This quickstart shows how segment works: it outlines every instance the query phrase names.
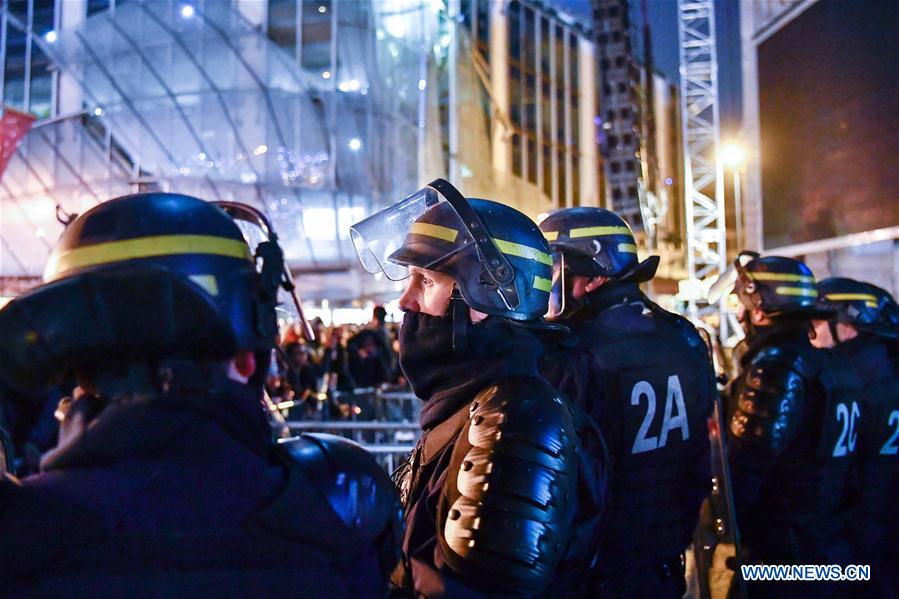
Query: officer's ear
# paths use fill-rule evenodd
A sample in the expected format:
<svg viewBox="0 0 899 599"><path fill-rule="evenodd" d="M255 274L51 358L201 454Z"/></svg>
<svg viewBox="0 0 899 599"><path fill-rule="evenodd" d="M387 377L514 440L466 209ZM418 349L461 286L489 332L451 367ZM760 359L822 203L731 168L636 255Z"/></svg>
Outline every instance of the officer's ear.
<svg viewBox="0 0 899 599"><path fill-rule="evenodd" d="M231 362L228 375L231 378L239 382L246 383L255 372L256 368L256 358L254 352L247 350L240 350Z"/></svg>

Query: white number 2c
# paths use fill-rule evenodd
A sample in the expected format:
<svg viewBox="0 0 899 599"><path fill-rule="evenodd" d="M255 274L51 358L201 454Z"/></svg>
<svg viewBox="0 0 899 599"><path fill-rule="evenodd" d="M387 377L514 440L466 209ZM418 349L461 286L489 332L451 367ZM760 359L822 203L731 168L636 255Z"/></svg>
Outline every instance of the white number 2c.
<svg viewBox="0 0 899 599"><path fill-rule="evenodd" d="M841 457L846 455L855 451L856 443L857 439L856 422L860 414L858 403L853 401L851 405L851 409L844 403L838 403L836 406L836 420L843 423L842 431L837 441L833 451L833 457Z"/></svg>

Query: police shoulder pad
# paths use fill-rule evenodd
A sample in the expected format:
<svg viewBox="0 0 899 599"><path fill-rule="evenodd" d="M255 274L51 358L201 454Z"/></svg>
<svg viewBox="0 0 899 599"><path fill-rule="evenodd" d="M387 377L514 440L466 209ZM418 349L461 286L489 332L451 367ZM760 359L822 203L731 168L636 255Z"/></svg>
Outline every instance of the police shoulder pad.
<svg viewBox="0 0 899 599"><path fill-rule="evenodd" d="M392 552L401 539L402 515L397 492L388 475L362 447L347 439L332 435L307 433L278 447L288 467L288 482L280 494L267 506L252 517L251 527L265 534L301 540L337 552L358 550L363 544L386 541Z"/></svg>
<svg viewBox="0 0 899 599"><path fill-rule="evenodd" d="M545 587L565 551L571 532L571 517L576 505L577 462L576 457L576 430L571 409L548 383L535 377L514 377L498 381L478 394L471 406L470 418L455 445L438 511L438 538L449 566L462 578L501 592L537 593Z"/></svg>
<svg viewBox="0 0 899 599"><path fill-rule="evenodd" d="M736 408L730 422L730 430L733 437L738 440L746 439L777 454L786 447L801 424L807 404L808 384L814 375L810 361L803 351L787 346L769 346L754 356L746 371L738 381L736 388Z"/></svg>

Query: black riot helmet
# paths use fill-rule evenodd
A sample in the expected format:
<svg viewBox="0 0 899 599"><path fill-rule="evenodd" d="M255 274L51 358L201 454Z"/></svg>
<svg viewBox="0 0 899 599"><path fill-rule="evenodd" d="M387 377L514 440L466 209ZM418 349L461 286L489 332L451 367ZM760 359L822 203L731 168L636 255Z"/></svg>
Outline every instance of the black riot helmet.
<svg viewBox="0 0 899 599"><path fill-rule="evenodd" d="M0 312L0 376L19 387L50 385L76 373L166 359L214 360L232 358L238 350L269 351L275 344L278 327L276 312L279 291L294 291L279 245L265 217L251 207L229 202L220 207L193 197L168 193L142 193L118 198L98 205L71 222L61 236L44 269L45 284L12 300ZM298 297L294 294L296 315L302 320Z"/></svg>
<svg viewBox="0 0 899 599"><path fill-rule="evenodd" d="M820 314L817 304L818 292L814 275L807 265L796 259L778 256L760 256L757 252L744 251L737 256L733 264L712 286L709 293L710 304L718 301L723 293L735 292L741 303L748 309L758 308L768 316L797 315L812 317Z"/></svg>
<svg viewBox="0 0 899 599"><path fill-rule="evenodd" d="M659 263L659 257L652 256L642 262L638 259L636 242L630 227L615 213L606 209L590 207L580 207L559 210L551 214L540 224L540 228L548 241L553 252L554 268L550 315L557 316L575 313L577 303L570 295L569 290L571 274L591 278L600 276L615 280L642 283L653 278Z"/></svg>
<svg viewBox="0 0 899 599"><path fill-rule="evenodd" d="M838 322L853 325L858 331L895 339L899 333L899 306L889 292L872 284L841 277L833 277L819 281L817 285L818 293L818 309L823 313L830 313L828 320L833 327ZM834 331L834 341L839 343L839 338Z"/></svg>
<svg viewBox="0 0 899 599"><path fill-rule="evenodd" d="M445 273L453 278L465 303L476 310L518 322L539 322L546 312L551 285L552 261L548 244L535 223L522 213L506 205L484 199L467 199L446 180L437 179L417 192L352 226L351 233L355 247L364 268L371 273L383 272L390 280L401 280L409 276L408 267L413 266Z"/></svg>

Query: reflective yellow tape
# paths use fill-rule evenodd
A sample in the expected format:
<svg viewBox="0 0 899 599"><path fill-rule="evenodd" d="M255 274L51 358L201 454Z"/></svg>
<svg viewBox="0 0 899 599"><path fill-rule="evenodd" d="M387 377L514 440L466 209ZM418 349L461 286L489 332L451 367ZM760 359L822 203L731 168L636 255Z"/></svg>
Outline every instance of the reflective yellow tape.
<svg viewBox="0 0 899 599"><path fill-rule="evenodd" d="M189 279L201 287L211 295L217 296L219 292L217 284L217 280L215 276L210 274L204 274L202 275L190 275Z"/></svg>
<svg viewBox="0 0 899 599"><path fill-rule="evenodd" d="M835 293L837 294L829 294L825 296L827 300L838 301L850 301L857 300L869 302L874 302L876 307L877 297L871 294Z"/></svg>
<svg viewBox="0 0 899 599"><path fill-rule="evenodd" d="M459 231L448 227L427 223L418 222L413 224L410 228L410 233L418 234L437 238L454 244Z"/></svg>
<svg viewBox="0 0 899 599"><path fill-rule="evenodd" d="M876 308L878 307L878 303L876 302L867 301L866 303L865 301L866 306L872 308Z"/></svg>
<svg viewBox="0 0 899 599"><path fill-rule="evenodd" d="M763 272L748 272L746 273L752 280L769 281L784 281L808 283L814 284L815 280L813 276L801 275L785 273Z"/></svg>
<svg viewBox="0 0 899 599"><path fill-rule="evenodd" d="M249 249L245 242L225 237L198 235L170 235L145 237L97 244L74 249L58 254L52 254L48 262L45 272L59 275L69 270L135 259L173 255L192 254L214 255L251 260Z"/></svg>
<svg viewBox="0 0 899 599"><path fill-rule="evenodd" d="M573 228L569 233L569 237L573 239L578 238L598 236L619 235L625 235L632 236L632 233L628 227L624 226L596 226L594 227Z"/></svg>
<svg viewBox="0 0 899 599"><path fill-rule="evenodd" d="M552 256L542 251L532 247L512 242L502 240L494 238L493 240L502 253L532 260L542 263L548 266L553 266Z"/></svg>
<svg viewBox="0 0 899 599"><path fill-rule="evenodd" d="M618 245L618 251L623 252L637 254L637 248L635 244L622 243Z"/></svg>
<svg viewBox="0 0 899 599"><path fill-rule="evenodd" d="M554 241L558 238L559 232L557 231L550 231L546 232L543 232L545 238L549 241Z"/></svg>
<svg viewBox="0 0 899 599"><path fill-rule="evenodd" d="M539 290L546 292L550 292L552 288L552 280L548 279L537 276L535 276L534 279L533 287Z"/></svg>
<svg viewBox="0 0 899 599"><path fill-rule="evenodd" d="M779 295L788 295L810 297L818 297L818 293L815 289L799 287L779 286L774 291Z"/></svg>

